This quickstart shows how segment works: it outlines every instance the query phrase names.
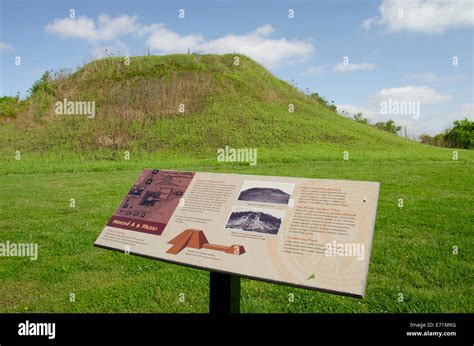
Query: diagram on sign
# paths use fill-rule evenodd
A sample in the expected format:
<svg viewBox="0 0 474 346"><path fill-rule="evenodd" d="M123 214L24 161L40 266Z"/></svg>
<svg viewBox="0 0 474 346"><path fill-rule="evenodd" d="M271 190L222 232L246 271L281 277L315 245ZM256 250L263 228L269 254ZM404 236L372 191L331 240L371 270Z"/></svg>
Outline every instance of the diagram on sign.
<svg viewBox="0 0 474 346"><path fill-rule="evenodd" d="M162 233L165 227L195 174L188 172L182 172L151 170L145 170L140 176L129 191L127 195L107 225L111 226L159 235Z"/></svg>
<svg viewBox="0 0 474 346"><path fill-rule="evenodd" d="M235 245L227 246L211 244L208 241L203 231L198 229L186 229L167 243L174 245L168 249L167 253L176 255L186 248L201 249L207 249L224 252L228 254L241 255L245 253L245 248L241 245Z"/></svg>

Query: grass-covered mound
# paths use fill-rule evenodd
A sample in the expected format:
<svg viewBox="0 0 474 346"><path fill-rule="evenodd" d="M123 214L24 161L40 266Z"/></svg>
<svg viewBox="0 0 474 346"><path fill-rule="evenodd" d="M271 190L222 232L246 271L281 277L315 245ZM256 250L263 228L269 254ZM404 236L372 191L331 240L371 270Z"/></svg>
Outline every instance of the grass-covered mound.
<svg viewBox="0 0 474 346"><path fill-rule="evenodd" d="M31 150L49 152L57 152L64 149L71 153L86 156L89 150L132 150L150 153L169 151L203 156L215 153L216 148L230 145L234 147L273 148L287 145L316 144L354 150L358 149L385 150L392 148L407 150L415 146L412 142L342 117L325 105L275 77L264 68L245 56L239 56L239 64L235 65L235 55L192 55L181 55L133 57L128 62L123 58L107 58L91 62L71 75L57 74L56 78L48 77L36 83L26 104L27 109L16 116L17 120L6 125L8 130L0 144L2 149L14 143L17 150ZM81 115L55 115L55 103L65 99L72 101L95 101L96 115L93 120Z"/></svg>

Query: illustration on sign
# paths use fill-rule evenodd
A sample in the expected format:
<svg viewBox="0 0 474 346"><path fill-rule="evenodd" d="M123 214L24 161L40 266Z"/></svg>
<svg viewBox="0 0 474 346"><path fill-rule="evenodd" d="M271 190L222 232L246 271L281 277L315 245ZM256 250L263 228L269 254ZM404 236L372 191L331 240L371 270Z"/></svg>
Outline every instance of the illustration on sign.
<svg viewBox="0 0 474 346"><path fill-rule="evenodd" d="M187 247L196 249L200 249L204 248L218 251L222 251L229 254L242 255L245 251L244 247L240 245L223 246L221 245L210 244L207 239L203 231L195 229L187 229L171 240L167 243L174 245L166 252L172 254L176 254L180 252Z"/></svg>

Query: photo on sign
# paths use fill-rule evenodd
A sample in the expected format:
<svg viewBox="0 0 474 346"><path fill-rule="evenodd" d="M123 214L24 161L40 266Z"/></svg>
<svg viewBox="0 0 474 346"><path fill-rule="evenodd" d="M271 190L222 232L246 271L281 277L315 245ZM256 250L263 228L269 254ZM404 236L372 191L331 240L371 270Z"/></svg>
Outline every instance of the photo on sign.
<svg viewBox="0 0 474 346"><path fill-rule="evenodd" d="M231 230L237 230L254 232L277 235L280 229L285 213L283 210L274 210L239 207L234 207L228 220L225 227Z"/></svg>
<svg viewBox="0 0 474 346"><path fill-rule="evenodd" d="M240 192L238 199L242 201L259 202L279 204L284 204L288 205L289 201L294 189L295 185L294 183L290 183L269 181L259 181L245 180Z"/></svg>

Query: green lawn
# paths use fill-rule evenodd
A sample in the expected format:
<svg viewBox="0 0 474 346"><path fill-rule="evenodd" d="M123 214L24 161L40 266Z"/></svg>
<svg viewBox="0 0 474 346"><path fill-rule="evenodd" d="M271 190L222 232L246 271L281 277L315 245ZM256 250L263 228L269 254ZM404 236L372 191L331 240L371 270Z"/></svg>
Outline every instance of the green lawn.
<svg viewBox="0 0 474 346"><path fill-rule="evenodd" d="M343 161L340 149L273 150L263 153L257 166L235 165L216 165L215 160L181 159L170 157L140 158L132 157L131 161L93 161L78 162L72 157L55 158L29 157L25 153L21 162L3 155L0 168L0 241L39 243L39 257L36 262L26 258L0 258L0 312L206 312L208 308L208 272L137 257L93 247L92 244L142 168L169 168L254 174L339 179L379 181L381 186L373 248L365 300L242 279L241 312L473 312L474 226L473 207L474 194L473 161L471 152L460 150L458 162L451 159L451 150L419 147L417 154L398 152L353 152L349 161ZM76 198L76 208L69 208L69 198ZM404 208L398 208L398 198L404 198ZM70 293L76 294L76 302L70 302ZM180 293L185 293L185 302L179 302ZM290 292L295 295L294 303L288 300ZM403 293L403 302L398 301L399 293ZM453 254L453 246L458 248L458 255Z"/></svg>
<svg viewBox="0 0 474 346"><path fill-rule="evenodd" d="M303 93L288 83L278 79L251 59L240 55L240 65L234 65L234 55L184 55L133 57L130 65L124 65L121 58L106 58L87 64L68 77L43 81L39 90L17 104L17 115L0 120L0 242L38 242L40 250L37 262L26 258L0 258L0 312L34 311L73 312L206 312L208 305L208 272L131 256L93 247L93 243L129 188L143 168L194 170L320 178L379 181L381 186L372 256L365 299L361 300L248 280L242 282L242 312L473 312L473 247L474 151L458 150L459 160L453 160L453 150L423 145L338 115L326 100ZM97 117L92 120L81 115L65 116L54 114L54 102L66 97L71 100L94 100L97 104ZM216 150L226 146L258 149L258 164L252 168L247 164L224 164L216 162ZM76 208L69 208L70 198L76 199ZM187 105L185 113L177 112L182 103ZM404 208L398 208L399 198L403 198ZM290 292L295 295L294 303L288 300ZM123 159L126 151L130 151L130 160ZM349 154L349 161L342 160L346 150ZM75 293L76 301L70 302L70 293ZM181 292L185 294L185 302L179 302Z"/></svg>

